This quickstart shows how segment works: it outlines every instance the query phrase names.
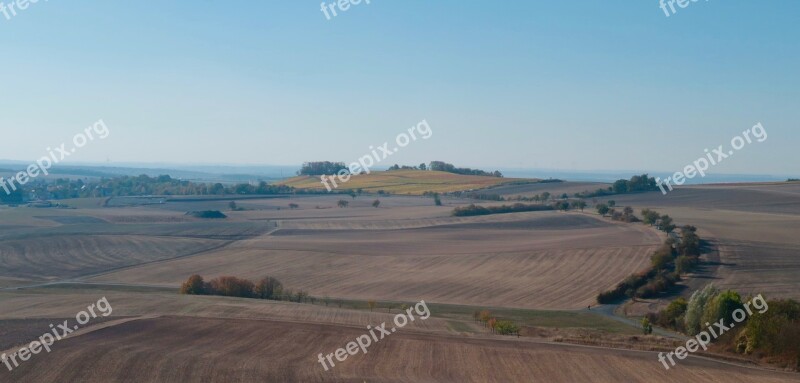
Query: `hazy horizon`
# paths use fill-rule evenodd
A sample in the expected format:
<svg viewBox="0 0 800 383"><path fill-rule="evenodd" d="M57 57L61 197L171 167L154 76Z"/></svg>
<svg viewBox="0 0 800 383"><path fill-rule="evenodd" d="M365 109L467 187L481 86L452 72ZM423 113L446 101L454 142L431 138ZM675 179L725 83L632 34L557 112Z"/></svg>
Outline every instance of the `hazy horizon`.
<svg viewBox="0 0 800 383"><path fill-rule="evenodd" d="M435 133L428 140L414 142L385 161L409 165L439 159L468 167L601 171L636 168L674 172L761 121L770 139L751 146L711 171L715 174L800 174L794 147L800 135L794 125L799 117L796 69L800 63L799 38L792 19L800 3L701 2L667 18L655 3L570 2L513 3L496 6L458 2L374 2L357 6L327 21L316 2L276 2L222 7L212 4L164 3L156 9L142 3L100 4L82 1L39 3L0 25L7 37L5 63L16 74L3 79L1 126L7 143L1 158L36 159L101 118L108 125L110 136L80 149L65 161L127 163L147 158L154 162L291 165L314 160L353 161L425 118Z"/></svg>

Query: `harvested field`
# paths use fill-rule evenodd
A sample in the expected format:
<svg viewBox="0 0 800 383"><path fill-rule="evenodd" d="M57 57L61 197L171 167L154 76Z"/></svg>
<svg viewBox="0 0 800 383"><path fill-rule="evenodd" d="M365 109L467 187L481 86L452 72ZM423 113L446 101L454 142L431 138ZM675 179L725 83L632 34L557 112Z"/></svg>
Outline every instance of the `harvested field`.
<svg viewBox="0 0 800 383"><path fill-rule="evenodd" d="M503 217L499 228L482 216L473 222L402 230L356 230L282 229L270 235L239 242L225 249L194 257L145 266L97 277L93 281L165 285L177 285L193 273L209 276L234 275L255 279L268 275L276 277L292 288L308 290L312 295L356 299L417 300L421 298L438 303L550 309L581 308L593 303L597 292L608 288L631 273L641 270L649 264L650 253L660 241L660 237L645 227L616 224L587 215L545 212L516 214L517 222Z"/></svg>
<svg viewBox="0 0 800 383"><path fill-rule="evenodd" d="M137 236L63 235L21 240L8 240L0 242L0 276L7 277L49 279L68 278L100 272L116 268L192 254L220 246L222 242L204 239L164 238Z"/></svg>
<svg viewBox="0 0 800 383"><path fill-rule="evenodd" d="M317 354L332 352L365 332L365 328L350 328L328 325L245 320L164 317L131 321L61 341L53 354L34 358L11 373L2 370L13 381L79 381L84 382L135 381L139 382L202 381L250 382L261 381L302 382L334 381L343 382L448 381L452 382L521 381L573 382L580 381L670 382L679 381L704 382L784 382L799 381L796 375L741 368L692 357L681 362L679 367L666 372L653 353L592 348L501 339L468 339L442 335L418 334L411 330L401 329L370 347L367 354L355 354L326 372L317 360ZM62 366L88 366L67 369Z"/></svg>
<svg viewBox="0 0 800 383"><path fill-rule="evenodd" d="M756 294L761 293L770 298L787 298L800 299L800 241L797 230L800 226L800 185L793 183L776 184L691 186L678 189L664 197L660 192L616 197L618 204L635 206L637 210L648 207L670 215L676 219L677 224L692 224L699 228L701 237L713 240L720 251L718 265L695 284L714 283L720 288L737 290L745 294Z"/></svg>

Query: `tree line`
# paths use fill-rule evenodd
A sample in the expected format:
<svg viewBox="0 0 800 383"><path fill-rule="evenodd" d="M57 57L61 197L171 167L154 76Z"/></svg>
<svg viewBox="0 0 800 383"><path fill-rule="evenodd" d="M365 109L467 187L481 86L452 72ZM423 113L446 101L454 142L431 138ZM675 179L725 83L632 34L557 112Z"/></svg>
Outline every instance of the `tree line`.
<svg viewBox="0 0 800 383"><path fill-rule="evenodd" d="M540 211L553 210L553 206L537 205L528 205L520 203L516 203L512 205L488 206L485 207L473 204L461 207L456 207L452 212L452 216L472 216L511 213L533 211Z"/></svg>
<svg viewBox="0 0 800 383"><path fill-rule="evenodd" d="M669 291L681 278L681 274L685 274L695 268L699 263L699 257L702 251L700 237L696 234L697 228L688 224L680 228L680 240L676 240L670 235L665 241L651 256L651 264L647 270L632 274L612 289L598 294L597 301L602 304L616 302L625 298L652 298ZM662 216L650 209L644 209L641 214L645 217L644 224L657 224L656 216L662 220L660 229L668 233L672 232L675 227L668 215ZM632 216L632 209L626 207L624 215Z"/></svg>
<svg viewBox="0 0 800 383"><path fill-rule="evenodd" d="M308 292L300 290L295 293L290 289L286 289L276 278L267 276L255 283L249 280L230 276L223 276L215 278L207 282L199 275L196 274L189 277L186 281L182 283L180 290L180 294L197 295L212 295L233 297L263 299L289 301L302 303L310 299Z"/></svg>
<svg viewBox="0 0 800 383"><path fill-rule="evenodd" d="M307 193L307 191L297 190L289 186L269 184L264 181L255 184L243 183L227 186L220 183L200 183L175 179L167 175L152 177L145 175L137 176L121 176L96 180L70 179L60 178L53 181L37 180L27 184L12 198L2 198L7 193L0 193L0 200L6 203L21 203L23 198L30 196L37 199L62 199L96 197L137 196L156 195L224 195L228 194L247 195L267 195L297 193Z"/></svg>

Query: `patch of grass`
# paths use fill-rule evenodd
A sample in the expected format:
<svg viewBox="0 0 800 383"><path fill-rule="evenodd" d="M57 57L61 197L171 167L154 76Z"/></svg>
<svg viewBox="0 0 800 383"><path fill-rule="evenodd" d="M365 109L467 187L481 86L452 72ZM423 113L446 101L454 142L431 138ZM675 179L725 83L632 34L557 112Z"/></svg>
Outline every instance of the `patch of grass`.
<svg viewBox="0 0 800 383"><path fill-rule="evenodd" d="M504 320L510 320L521 326L560 328L576 328L591 329L620 334L639 334L641 330L598 314L580 311L539 310L483 307L445 304L426 303L433 317L451 319L448 323L455 323L473 321L473 312L487 309L497 318ZM361 310L369 310L367 302L355 300L340 300L332 298L329 307L339 307L339 301L342 308ZM404 303L411 307L417 302L401 302L379 301L374 311L379 312L386 312L391 305L393 313L398 313L400 305ZM466 323L459 323L465 330L456 330L471 332Z"/></svg>
<svg viewBox="0 0 800 383"><path fill-rule="evenodd" d="M452 330L456 332L462 333L463 332L472 333L476 332L474 328L472 328L469 324L462 321L454 321L450 320L452 321L447 321L447 326Z"/></svg>

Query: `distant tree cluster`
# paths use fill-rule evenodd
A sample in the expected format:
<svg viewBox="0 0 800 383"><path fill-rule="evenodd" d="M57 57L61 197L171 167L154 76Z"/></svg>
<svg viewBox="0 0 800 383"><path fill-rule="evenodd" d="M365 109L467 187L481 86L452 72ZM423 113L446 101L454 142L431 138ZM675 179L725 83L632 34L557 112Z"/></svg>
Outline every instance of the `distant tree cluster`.
<svg viewBox="0 0 800 383"><path fill-rule="evenodd" d="M467 206L455 208L452 213L453 216L473 216L482 215L499 214L533 211L540 211L553 210L553 206L535 205L528 205L520 203L516 203L512 205L490 206L486 207L473 204Z"/></svg>
<svg viewBox="0 0 800 383"><path fill-rule="evenodd" d="M491 312L487 310L474 311L473 317L476 322L481 322L485 328L489 329L492 333L496 333L502 335L513 335L515 334L519 336L519 328L513 321L507 320L499 320L492 316Z"/></svg>
<svg viewBox="0 0 800 383"><path fill-rule="evenodd" d="M305 162L297 173L299 175L313 176L326 175L333 175L344 169L349 172L349 170L344 162L318 161L320 162Z"/></svg>
<svg viewBox="0 0 800 383"><path fill-rule="evenodd" d="M225 214L217 210L208 210L206 211L190 211L184 214L190 216L197 218L210 219L224 219L228 217Z"/></svg>
<svg viewBox="0 0 800 383"><path fill-rule="evenodd" d="M640 175L635 175L628 180L620 179L616 181L610 186L606 188L601 188L597 189L593 192L585 191L581 193L576 193L575 198L587 198L600 197L610 195L655 191L659 190L656 181L654 177L649 177L647 173Z"/></svg>
<svg viewBox="0 0 800 383"><path fill-rule="evenodd" d="M490 172L485 171L476 169L464 168L457 168L452 164L447 163L442 161L432 161L428 167L429 170L436 171L440 171L464 175L488 176L497 177L503 177L502 173L498 171Z"/></svg>
<svg viewBox="0 0 800 383"><path fill-rule="evenodd" d="M614 208L609 207L613 201L609 201L609 204L599 204L597 207L598 212L605 216L606 212L614 220L628 223L639 222L639 218L634 215L632 207L624 207L622 211L618 211Z"/></svg>
<svg viewBox="0 0 800 383"><path fill-rule="evenodd" d="M427 170L427 166L423 163L418 166L410 166L394 164L394 165L389 167L387 171L406 170Z"/></svg>
<svg viewBox="0 0 800 383"><path fill-rule="evenodd" d="M166 195L224 195L228 194L251 195L265 195L284 194L302 192L288 186L269 184L263 181L256 184L250 184L244 183L226 186L220 183L198 183L171 178L168 174L152 177L145 175L137 176L121 176L93 181L78 179L73 180L61 178L53 181L39 180L24 185L24 191L20 191L21 195L31 195L39 199L62 199L99 197ZM4 190L0 195L1 200L5 194Z"/></svg>
<svg viewBox="0 0 800 383"><path fill-rule="evenodd" d="M296 293L289 289L285 289L280 281L272 277L266 277L255 283L251 281L231 276L224 276L213 279L207 282L199 275L192 275L181 285L180 294L197 295L211 295L246 298L277 300L297 302L302 303L309 300L309 294L301 290Z"/></svg>

